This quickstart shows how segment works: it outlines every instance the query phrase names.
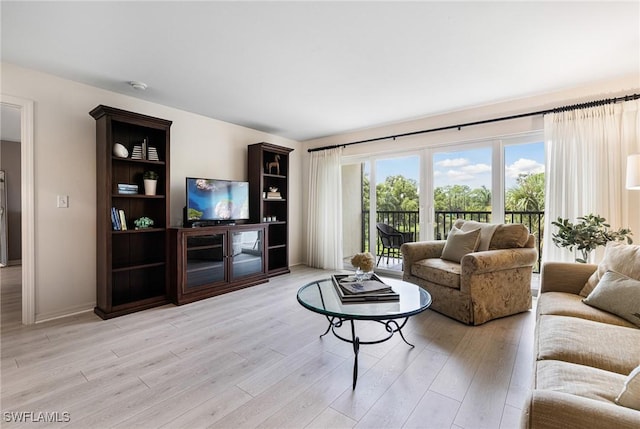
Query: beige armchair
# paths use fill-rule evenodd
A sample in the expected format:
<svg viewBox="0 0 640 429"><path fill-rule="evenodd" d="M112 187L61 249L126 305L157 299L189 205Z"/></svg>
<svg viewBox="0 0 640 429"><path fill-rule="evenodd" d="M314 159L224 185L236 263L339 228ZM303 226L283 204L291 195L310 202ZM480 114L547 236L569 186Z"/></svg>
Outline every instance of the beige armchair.
<svg viewBox="0 0 640 429"><path fill-rule="evenodd" d="M533 266L537 260L537 251L535 247L535 238L523 224L485 224L471 221L457 220L454 226L463 231L474 231L480 228L480 236L477 250L462 256L459 262L442 258L446 240L405 243L401 249L403 257L403 279L420 286L430 293L433 300L431 309L467 324L478 325L493 319L511 315L531 309L531 278Z"/></svg>

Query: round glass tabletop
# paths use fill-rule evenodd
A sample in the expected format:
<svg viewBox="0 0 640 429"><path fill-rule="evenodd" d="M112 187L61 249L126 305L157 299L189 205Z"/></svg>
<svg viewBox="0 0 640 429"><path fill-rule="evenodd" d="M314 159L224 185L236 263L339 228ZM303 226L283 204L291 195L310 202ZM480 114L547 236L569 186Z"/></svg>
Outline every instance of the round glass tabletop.
<svg viewBox="0 0 640 429"><path fill-rule="evenodd" d="M432 301L429 293L425 290L416 285L400 280L384 278L384 282L390 286L400 297L399 301L382 301L347 303L342 303L335 289L331 278L314 281L303 286L298 290L297 297L299 304L310 310L325 315L348 319L371 320L385 320L409 317L423 311L429 307Z"/></svg>

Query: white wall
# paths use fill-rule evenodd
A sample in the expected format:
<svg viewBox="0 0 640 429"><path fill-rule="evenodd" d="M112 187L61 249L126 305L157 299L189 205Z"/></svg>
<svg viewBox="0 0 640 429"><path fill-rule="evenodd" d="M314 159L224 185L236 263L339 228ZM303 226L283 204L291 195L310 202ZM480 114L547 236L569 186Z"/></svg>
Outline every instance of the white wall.
<svg viewBox="0 0 640 429"><path fill-rule="evenodd" d="M303 171L307 171L309 163L309 148L343 144L356 141L454 125L543 110L590 101L636 93L640 93L640 82L638 74L634 74L617 79L532 97L497 103L389 125L351 132L303 142ZM346 147L343 152L343 156L367 155L378 155L413 150L430 146L460 143L543 130L543 116L534 116L482 125L418 135L414 136L355 145ZM640 241L640 191L626 191L630 206L634 212L630 217L632 221L629 226L636 235L636 241ZM307 200L308 177L303 176L303 202ZM306 222L306 202L303 208L303 216ZM620 180L624 180L625 172L620 171ZM636 150L640 153L640 141Z"/></svg>
<svg viewBox="0 0 640 429"><path fill-rule="evenodd" d="M180 225L182 221L182 208L185 203L185 176L200 176L225 179L247 180L247 144L264 141L296 149L290 154L290 239L289 258L291 266L301 262L302 228L301 209L302 205L301 172L302 151L298 142L269 134L81 84L2 62L2 94L34 100L35 227L36 291L36 321L94 308L96 298L95 284L96 270L96 169L95 122L88 112L98 105L102 104L174 121L171 130L171 225ZM69 209L56 209L57 194L69 195Z"/></svg>

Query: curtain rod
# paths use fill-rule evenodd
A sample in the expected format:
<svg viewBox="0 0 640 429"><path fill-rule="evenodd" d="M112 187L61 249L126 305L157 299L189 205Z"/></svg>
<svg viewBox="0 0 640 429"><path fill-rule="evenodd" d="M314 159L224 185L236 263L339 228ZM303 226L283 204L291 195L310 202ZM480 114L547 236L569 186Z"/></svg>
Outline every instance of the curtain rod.
<svg viewBox="0 0 640 429"><path fill-rule="evenodd" d="M410 132L405 133L374 138L347 143L308 149L308 152L312 152L331 149L359 144L391 139L416 135L452 129L460 129L464 127L479 125L508 120L517 119L525 117L541 115L551 113L555 113L588 108L625 101L635 100L640 98L640 94L633 94L620 97L599 100L578 104L564 106L543 110L490 119L460 124Z"/></svg>

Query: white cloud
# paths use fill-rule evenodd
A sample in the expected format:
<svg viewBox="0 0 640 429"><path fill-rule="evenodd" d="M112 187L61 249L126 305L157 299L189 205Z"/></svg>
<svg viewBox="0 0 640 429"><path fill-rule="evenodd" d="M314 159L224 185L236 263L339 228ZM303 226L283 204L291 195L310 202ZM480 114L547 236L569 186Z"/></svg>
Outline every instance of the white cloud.
<svg viewBox="0 0 640 429"><path fill-rule="evenodd" d="M470 165L467 165L461 168L462 171L469 174L473 174L490 173L491 171L491 166L486 164L474 164Z"/></svg>
<svg viewBox="0 0 640 429"><path fill-rule="evenodd" d="M474 176L462 170L448 170L446 174L448 178L455 182L465 182L469 181L474 180Z"/></svg>
<svg viewBox="0 0 640 429"><path fill-rule="evenodd" d="M459 167L464 166L469 164L469 160L464 158L456 158L452 159L445 159L436 163L437 166L444 167Z"/></svg>
<svg viewBox="0 0 640 429"><path fill-rule="evenodd" d="M520 174L535 174L544 172L544 165L532 159L527 159L521 158L510 165L506 166L505 173L507 177L513 179L517 178Z"/></svg>

